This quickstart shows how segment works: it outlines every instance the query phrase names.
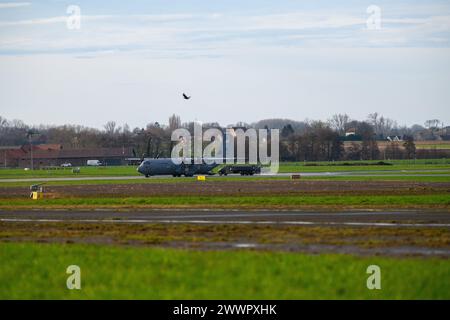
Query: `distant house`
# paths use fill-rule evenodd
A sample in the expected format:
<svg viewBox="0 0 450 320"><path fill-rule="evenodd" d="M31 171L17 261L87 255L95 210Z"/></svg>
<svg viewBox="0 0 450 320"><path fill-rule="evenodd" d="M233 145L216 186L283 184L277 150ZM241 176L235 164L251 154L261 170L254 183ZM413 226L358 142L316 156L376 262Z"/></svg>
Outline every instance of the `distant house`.
<svg viewBox="0 0 450 320"><path fill-rule="evenodd" d="M417 141L428 141L426 140L440 141L444 140L445 141L449 141L450 139L450 127L448 126L446 127L440 128L436 128L424 129L414 133L414 139Z"/></svg>
<svg viewBox="0 0 450 320"><path fill-rule="evenodd" d="M404 140L399 136L387 136L386 139L387 140L391 142L398 142Z"/></svg>
<svg viewBox="0 0 450 320"><path fill-rule="evenodd" d="M346 130L345 135L346 137L356 135L356 128L350 128Z"/></svg>

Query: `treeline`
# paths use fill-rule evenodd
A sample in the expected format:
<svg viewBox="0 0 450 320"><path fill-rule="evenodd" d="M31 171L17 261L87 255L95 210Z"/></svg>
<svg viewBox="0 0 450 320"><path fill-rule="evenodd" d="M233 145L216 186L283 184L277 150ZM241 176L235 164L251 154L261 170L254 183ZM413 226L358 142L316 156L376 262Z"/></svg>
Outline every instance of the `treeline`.
<svg viewBox="0 0 450 320"><path fill-rule="evenodd" d="M250 124L241 122L226 127L280 129L280 160L299 161L365 160L409 158L420 157L441 157L436 152L427 154L426 150L416 150L414 140L425 136L429 139L436 139L443 130L443 123L438 120L427 120L424 125L398 126L396 122L373 112L365 121L352 120L347 114L335 114L327 121L297 121L286 119L269 119ZM45 125L35 126L30 126L19 120L8 120L0 116L0 146L14 146L28 144L60 144L67 149L121 147L132 148L136 157L169 157L172 149L171 134L173 130L183 127L193 132L194 122L182 123L180 117L173 114L168 120L168 124L150 123L144 128L137 127L132 129L126 124L120 126L114 121L107 122L102 129L91 128L77 125L49 126ZM398 137L401 141L389 143L387 147L380 150L379 141L383 141L392 136ZM218 123L203 124L204 129L220 127Z"/></svg>

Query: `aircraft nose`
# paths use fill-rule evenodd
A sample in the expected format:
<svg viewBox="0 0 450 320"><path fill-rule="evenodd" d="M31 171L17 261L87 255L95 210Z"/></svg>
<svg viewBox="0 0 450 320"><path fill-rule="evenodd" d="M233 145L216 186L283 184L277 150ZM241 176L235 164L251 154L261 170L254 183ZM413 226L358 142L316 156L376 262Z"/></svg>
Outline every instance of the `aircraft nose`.
<svg viewBox="0 0 450 320"><path fill-rule="evenodd" d="M140 165L139 166L137 169L138 172L142 174L143 174L143 165L142 164Z"/></svg>

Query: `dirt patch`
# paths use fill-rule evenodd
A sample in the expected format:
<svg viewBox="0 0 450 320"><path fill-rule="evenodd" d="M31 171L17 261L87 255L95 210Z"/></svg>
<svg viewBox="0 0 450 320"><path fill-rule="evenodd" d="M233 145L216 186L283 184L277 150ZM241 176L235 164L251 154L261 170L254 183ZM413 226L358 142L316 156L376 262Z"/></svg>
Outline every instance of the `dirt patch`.
<svg viewBox="0 0 450 320"><path fill-rule="evenodd" d="M406 195L441 193L450 193L450 182L428 182L384 181L297 181L275 180L256 180L253 181L194 182L133 184L120 184L56 186L46 186L45 191L57 197L100 197L159 196L220 195L225 196L248 195L303 195L307 194L328 195ZM25 187L9 187L0 189L0 198L29 198L29 189Z"/></svg>
<svg viewBox="0 0 450 320"><path fill-rule="evenodd" d="M312 253L337 252L366 255L381 254L402 256L407 255L433 256L450 257L450 228L409 228L405 229L385 228L322 227L304 226L260 225L202 225L180 224L169 225L156 223L143 225L131 224L32 223L10 222L0 222L0 241L9 242L22 242L20 241L71 243L102 244L141 246L159 246L206 250L239 249L304 252Z"/></svg>

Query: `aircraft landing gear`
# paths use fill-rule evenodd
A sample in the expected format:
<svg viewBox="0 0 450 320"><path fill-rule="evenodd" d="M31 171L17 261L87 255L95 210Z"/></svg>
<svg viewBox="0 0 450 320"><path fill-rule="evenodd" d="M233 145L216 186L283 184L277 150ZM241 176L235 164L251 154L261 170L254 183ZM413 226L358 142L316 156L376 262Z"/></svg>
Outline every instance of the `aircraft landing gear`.
<svg viewBox="0 0 450 320"><path fill-rule="evenodd" d="M190 171L188 167L185 167L184 170L184 176L187 177L193 177L194 174Z"/></svg>

